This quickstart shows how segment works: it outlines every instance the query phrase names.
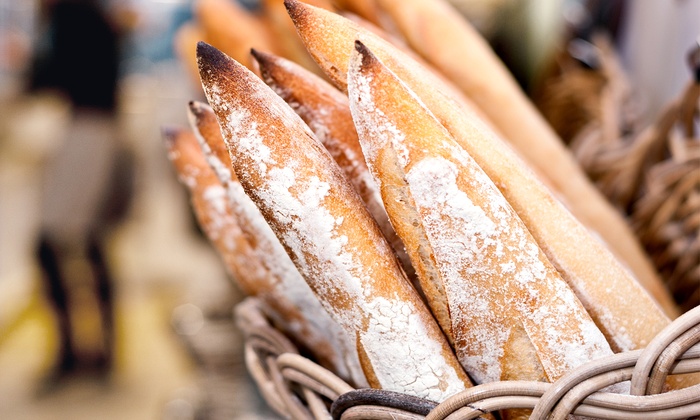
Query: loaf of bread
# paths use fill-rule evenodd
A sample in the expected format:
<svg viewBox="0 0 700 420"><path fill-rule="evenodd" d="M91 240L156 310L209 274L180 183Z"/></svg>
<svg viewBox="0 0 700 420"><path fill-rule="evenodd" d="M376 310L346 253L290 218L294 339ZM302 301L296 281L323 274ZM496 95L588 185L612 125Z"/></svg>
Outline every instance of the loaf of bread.
<svg viewBox="0 0 700 420"><path fill-rule="evenodd" d="M248 243L240 230L240 226L227 205L226 193L223 186L207 162L192 131L181 128L168 127L163 130L164 139L168 150L168 157L175 169L181 183L187 187L192 207L199 226L221 257L231 277L246 295L257 295L268 282L264 268L256 258L249 258L252 254Z"/></svg>
<svg viewBox="0 0 700 420"><path fill-rule="evenodd" d="M338 7L339 9L356 15L366 21L378 26L384 26L385 20L381 15L375 0L335 0L334 2Z"/></svg>
<svg viewBox="0 0 700 420"><path fill-rule="evenodd" d="M196 60L196 43L205 38L204 30L197 24L192 22L184 23L177 31L173 41L173 48L177 57L184 66L185 70L192 81L194 86L199 86L198 70Z"/></svg>
<svg viewBox="0 0 700 420"><path fill-rule="evenodd" d="M455 83L483 112L509 143L561 194L566 204L576 217L603 238L615 254L627 264L644 287L650 291L670 315L677 316L678 310L652 263L622 215L610 204L589 179L564 144L526 96L512 75L477 31L445 0L377 0L378 6L392 18L412 48Z"/></svg>
<svg viewBox="0 0 700 420"><path fill-rule="evenodd" d="M245 64L250 66L249 53L250 48L255 47L280 53L282 49L278 41L273 35L268 24L258 16L250 12L237 2L226 0L196 0L193 5L196 20L203 29L206 41Z"/></svg>
<svg viewBox="0 0 700 420"><path fill-rule="evenodd" d="M412 90L462 148L471 156L498 188L533 236L539 246L574 291L615 351L625 351L644 347L670 321L659 305L599 239L595 238L551 193L517 154L492 131L483 122L476 114L440 90L440 84L430 73L420 69L420 65L404 55L387 43L338 15L291 0L287 0L286 4L300 34L311 54L334 82L346 85L348 63L356 39L360 40L401 80Z"/></svg>
<svg viewBox="0 0 700 420"><path fill-rule="evenodd" d="M295 62L299 65L319 75L323 74L305 49L303 44L295 33L295 28L290 18L286 12L282 1L278 0L261 0L260 3L264 20L269 24L271 34L279 45L279 52L275 52L278 55L283 56ZM317 7L323 8L332 11L333 7L330 0L311 0L309 3ZM253 47L263 51L274 52L274 51L266 49L264 45L253 45Z"/></svg>
<svg viewBox="0 0 700 420"><path fill-rule="evenodd" d="M414 270L405 252L403 244L391 225L378 190L370 173L361 149L351 114L347 97L327 82L293 62L272 54L253 50L252 54L258 62L261 78L300 116L326 148L359 194L385 236L396 253L409 279L413 280Z"/></svg>
<svg viewBox="0 0 700 420"><path fill-rule="evenodd" d="M207 44L199 43L198 59L204 90L221 126L236 174L248 196L254 201L297 267L326 309L356 344L364 372L371 386L441 401L470 385L469 380L430 313L406 278L390 247L360 198L325 148L289 106L258 78L242 66Z"/></svg>
<svg viewBox="0 0 700 420"><path fill-rule="evenodd" d="M214 170L209 164L195 134L187 130L168 130L166 137L170 158L183 184L187 186L197 221L212 245L216 249L235 284L247 295L258 297L263 311L275 325L290 336L303 348L308 350L320 363L357 386L366 386L366 380L360 368L354 345L334 321L327 314L277 242L281 252L275 253L275 249L250 226L250 217L239 218L229 201L229 194L219 178L223 172ZM243 231L244 226L249 234L252 230L257 237L252 237Z"/></svg>
<svg viewBox="0 0 700 420"><path fill-rule="evenodd" d="M415 265L421 281L443 328L451 336L458 358L471 377L478 383L512 380L553 381L584 363L613 354L605 338L571 290L544 255L524 225L489 178L406 86L378 61L359 40L348 73L348 91L353 116L367 160L380 188L387 210Z"/></svg>

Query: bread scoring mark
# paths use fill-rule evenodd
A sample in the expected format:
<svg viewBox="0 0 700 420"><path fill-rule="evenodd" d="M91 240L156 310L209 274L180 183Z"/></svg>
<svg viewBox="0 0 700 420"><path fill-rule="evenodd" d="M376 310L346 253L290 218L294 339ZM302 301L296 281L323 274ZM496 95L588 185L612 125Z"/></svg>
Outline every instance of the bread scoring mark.
<svg viewBox="0 0 700 420"><path fill-rule="evenodd" d="M335 218L325 206L324 200L330 194L330 185L314 175L305 180L297 180L296 172L287 166L272 168L269 172L263 189L257 190L256 195L266 208L274 209L274 218L285 227L278 231L300 270L306 277L320 280L314 283L318 293L328 296L336 296L341 299L348 299L347 292L361 297L364 292L362 284L371 280L362 273L362 268L345 248L349 239L344 235L338 235L335 229L343 223L343 218ZM348 330L357 329L359 320L345 310L334 309L329 303L326 308L335 314Z"/></svg>
<svg viewBox="0 0 700 420"><path fill-rule="evenodd" d="M472 166L458 169L455 163L440 157L427 157L413 164L407 175L412 194L423 216L423 222L441 271L450 302L453 325L477 325L474 329L455 329L456 342L467 344L459 356L463 363L477 365L465 366L477 381L495 381L500 379L500 371L493 368L492 363L500 359L513 319L520 319L538 353L543 366L550 379L556 379L566 372L590 360L612 354L601 333L582 308L571 290L552 270L544 265L540 250L528 237L527 231L516 224L507 229L508 221L507 202L495 189L485 190L479 187L489 181L483 173ZM491 215L473 203L461 188L471 191L480 190ZM458 176L467 184L463 187L459 187Z"/></svg>
<svg viewBox="0 0 700 420"><path fill-rule="evenodd" d="M500 360L503 356L503 348L510 334L510 329L501 314L505 308L495 307L494 303L499 301L498 295L505 293L505 288L498 284L485 288L469 284L471 276L496 276L495 272L485 271L492 251L498 252L502 245L498 239L498 225L489 218L481 207L475 205L457 185L458 170L455 164L442 158L426 158L415 164L406 175L410 190L422 217L422 223L434 252L436 263L441 274L446 291L459 359L477 383L491 382L501 379ZM471 328L464 328L459 326L468 324Z"/></svg>
<svg viewBox="0 0 700 420"><path fill-rule="evenodd" d="M422 221L448 296L458 354L467 371L478 381L495 381L500 379L500 360L512 327L522 321L526 332L537 349L550 378L556 378L579 364L582 353L588 360L611 353L601 333L587 328L593 325L581 306L550 265L543 265L546 260L524 226L487 176L455 142L411 90L380 64L360 42L355 45L360 55L351 60L349 81L352 104L361 112L366 104L383 109L375 110L360 128L375 136L376 148L393 147L421 216ZM548 321L552 320L559 333L544 331L536 322L542 320L528 311L543 306L548 308ZM564 299L574 303L568 308L546 301L544 296L553 296L552 301ZM401 100L403 114L386 115L382 112L396 109L394 102ZM389 129L374 135L372 127L392 126L399 134ZM414 134L412 123L420 130L421 135ZM492 364L484 364L484 352ZM363 73L369 73L370 67L375 81ZM569 317L569 310L577 313Z"/></svg>
<svg viewBox="0 0 700 420"><path fill-rule="evenodd" d="M352 140L359 146L356 133L340 133L338 125L354 131L347 97L325 81L296 64L288 60L268 54L257 52L255 56L261 64L261 72L264 80L305 122L341 167L363 199L374 217L381 222L380 226L387 237L391 237L393 232L386 231L388 220L379 191L370 173L365 166L364 156L347 143ZM349 136L355 139L342 140Z"/></svg>
<svg viewBox="0 0 700 420"><path fill-rule="evenodd" d="M373 361L374 372L383 388L414 395L434 401L442 401L448 397L465 389L455 370L448 365L441 356L443 349L441 344L433 340L415 339L429 335L420 317L408 303L399 299L389 299L378 297L366 302L367 310L375 314L369 321L367 328L360 337L368 358Z"/></svg>
<svg viewBox="0 0 700 420"><path fill-rule="evenodd" d="M269 271L271 279L279 286L280 295L292 301L312 326L308 344L319 343L329 340L334 348L339 349L344 356L344 362L337 360L333 361L338 367L340 376L350 377L358 384L365 383L354 346L344 330L334 321L330 317L301 275L277 237L255 204L245 192L239 182L232 181L229 186L229 193L236 212L242 219L245 227L251 231L257 240L256 252Z"/></svg>
<svg viewBox="0 0 700 420"><path fill-rule="evenodd" d="M358 131L365 133L373 141L361 142L362 151L366 158L368 165L376 174L376 170L372 169L372 162L376 162L379 152L390 145L396 152L401 164L405 165L408 158L408 152L402 142L405 137L390 121L381 110L375 106L372 91L372 76L359 71L350 71L349 76L350 91L354 98L350 104L355 123L358 127ZM361 64L362 56L355 53L351 67L354 69ZM376 184L381 188L381 181L380 177L375 177ZM372 116L354 117L370 113Z"/></svg>

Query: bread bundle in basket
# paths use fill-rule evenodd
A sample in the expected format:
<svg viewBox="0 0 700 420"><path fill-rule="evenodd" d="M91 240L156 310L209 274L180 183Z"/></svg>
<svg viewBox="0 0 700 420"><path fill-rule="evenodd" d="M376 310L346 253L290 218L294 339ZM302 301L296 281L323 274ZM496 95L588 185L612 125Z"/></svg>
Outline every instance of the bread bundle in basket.
<svg viewBox="0 0 700 420"><path fill-rule="evenodd" d="M169 135L170 155L190 192L200 222L243 291L257 297L262 313L311 357L354 386L381 389L440 403L476 384L515 381L554 382L584 365L647 346L678 312L629 229L589 183L565 149L475 32L445 4L424 0L377 2L377 6L424 59L358 17L352 20L324 9L289 0L284 3L308 52L334 86L295 63L265 51L253 50L258 75L211 45L199 42L196 52L199 75L209 104L190 103L191 131ZM697 384L698 377L670 377L665 386L669 389ZM610 393L628 394L630 385L622 380L605 388ZM467 43L461 47L439 42L439 37L458 35ZM512 410L503 413L509 417L528 416L527 412Z"/></svg>

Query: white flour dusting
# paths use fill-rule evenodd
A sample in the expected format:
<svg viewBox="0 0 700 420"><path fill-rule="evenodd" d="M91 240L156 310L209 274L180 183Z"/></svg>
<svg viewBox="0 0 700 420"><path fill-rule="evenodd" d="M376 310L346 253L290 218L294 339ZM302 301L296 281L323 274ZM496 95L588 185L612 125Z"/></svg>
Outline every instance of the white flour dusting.
<svg viewBox="0 0 700 420"><path fill-rule="evenodd" d="M333 348L339 349L344 356L345 363L335 360L340 376L351 377L358 384L366 383L359 362L354 344L336 322L332 320L297 269L274 233L253 201L246 194L239 182L231 181L228 186L229 195L234 211L241 220L243 229L248 230L249 234L256 238L256 245L255 250L269 271L271 281L276 282L280 297L291 301L303 315L307 322L311 323L310 340L310 345L321 343L328 340ZM347 364L346 371L341 370Z"/></svg>
<svg viewBox="0 0 700 420"><path fill-rule="evenodd" d="M457 355L466 363L477 363L467 368L479 383L500 380L500 370L496 369L515 319L519 319L537 351L544 368L550 378L557 378L568 371L590 360L611 354L604 337L584 311L567 285L542 263L539 249L528 237L525 228L502 228L508 225L508 205L494 187L489 190L483 188L485 174L465 166L459 170L454 162L434 156L414 163L406 176L412 194L423 218L423 225L433 248L448 296L457 341L467 344L465 352ZM470 200L467 193L461 190L457 181L458 176L464 176L468 191L477 191L485 197L491 216ZM456 327L465 322L475 328L461 329ZM502 247L507 249L511 257L507 259Z"/></svg>
<svg viewBox="0 0 700 420"><path fill-rule="evenodd" d="M442 401L447 397L465 389L455 371L446 365L441 355L443 349L441 345L431 340L415 339L426 335L425 327L420 318L407 303L398 299L374 298L367 303L367 309L376 315L370 319L368 328L360 337L370 359L374 362L374 371L379 381L386 389L418 396L434 401Z"/></svg>
<svg viewBox="0 0 700 420"><path fill-rule="evenodd" d="M358 129L368 140L361 143L370 168L380 152L386 148L392 148L404 170L409 189L417 207L447 294L458 356L463 365L477 382L491 382L501 380L501 365L505 348L515 327L522 324L529 339L533 342L548 376L555 378L589 360L612 354L604 337L589 318L572 292L550 266L544 266L545 258L517 217L495 186L466 153L447 137L434 139L428 149L421 145L429 140L410 138L410 129L377 107L393 103L386 95L375 101L374 95L383 93L380 83L363 73L360 64L361 55L356 54L351 62L348 83L351 108ZM418 124L439 124L426 109L423 115L412 109ZM479 197L479 206L469 198ZM420 100L407 90L420 106ZM542 297L552 295L548 301Z"/></svg>
<svg viewBox="0 0 700 420"><path fill-rule="evenodd" d="M201 197L207 202L210 211L208 213L210 221L209 231L213 240L223 239L223 243L227 250L231 251L235 249L235 238L229 237L228 236L221 238L222 231L233 222L233 217L228 211L228 207L227 203L228 197L225 188L221 185L213 185L206 188Z"/></svg>
<svg viewBox="0 0 700 420"><path fill-rule="evenodd" d="M497 276L496 272L484 271L492 249L502 246L498 239L498 227L479 206L474 205L467 195L458 188L456 181L458 170L453 163L443 159L426 159L413 166L406 176L412 195L423 217L423 225L434 252L447 294L455 339L461 345L457 355L478 383L501 380L500 360L503 356L503 347L510 334L508 324L497 313L492 302L498 301L498 283L494 282L493 287L482 287L472 284L468 279L472 276ZM466 331L458 325L475 325Z"/></svg>
<svg viewBox="0 0 700 420"><path fill-rule="evenodd" d="M256 180L256 186L246 184L252 197L264 214L274 220L275 231L294 261L300 273L311 282L316 293L323 297L324 306L350 335L361 334L368 324L375 325L362 338L367 354L388 354L392 346L396 353L410 347L403 355L414 360L403 365L411 369L420 369L420 373L388 374L394 367L382 359L372 358L374 370L381 372L383 383L389 389L414 390L439 401L464 387L457 371L445 360L445 354L435 349L442 349L443 343L430 334L421 317L418 297L399 304L390 302L386 307L375 301L380 290L374 287L375 279L389 267L396 272L396 284L389 282L383 285L394 292L411 290L395 261L393 254L369 217L363 213L355 219L366 225L364 240L376 241L375 244L358 243L358 230L348 227L346 219L332 215L331 208L363 205L350 188L334 182L340 179L340 172L317 172L316 166L308 163L309 159L324 160L331 157L316 141L310 131L284 102L260 82L245 79L240 83L251 88L237 93L226 92L215 85L205 89L212 105L219 116L235 165L237 159L250 164L235 167L241 181ZM405 331L388 330L384 327L394 322L408 326L411 336L407 336ZM351 203L332 199L337 194L350 197ZM289 140L284 150L279 149L280 135ZM251 102L266 109L255 108L255 115L247 108ZM361 262L371 258L377 262L368 266ZM380 307L384 310L381 315L374 312ZM334 179L333 187L324 179ZM438 386L437 390L427 390L432 385ZM417 376L421 378L421 384L415 384ZM345 232L352 233L352 242ZM297 156L288 150L297 150Z"/></svg>
<svg viewBox="0 0 700 420"><path fill-rule="evenodd" d="M349 293L355 296L363 296L362 284L371 283L372 279L355 259L352 253L345 249L347 237L336 234L336 228L342 224L343 220L334 218L324 205L324 199L329 193L329 185L313 176L306 181L298 181L293 170L288 167L276 167L270 170L267 188L258 193L259 197L270 208L274 208L276 220L286 225L283 239L296 261L300 271L307 277L320 280L316 287L326 289L319 292L325 295L345 295ZM352 313L346 314L328 305L327 309L335 312L337 318L349 329L357 328L359 320ZM314 260L308 260L308 255L313 256Z"/></svg>

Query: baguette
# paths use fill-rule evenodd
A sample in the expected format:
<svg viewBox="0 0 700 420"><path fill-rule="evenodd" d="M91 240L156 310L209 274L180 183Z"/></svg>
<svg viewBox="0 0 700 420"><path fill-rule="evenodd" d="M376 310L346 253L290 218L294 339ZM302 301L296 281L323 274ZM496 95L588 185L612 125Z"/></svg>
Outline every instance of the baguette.
<svg viewBox="0 0 700 420"><path fill-rule="evenodd" d="M356 343L362 367L371 386L441 401L470 385L469 381L432 316L406 278L389 246L359 197L330 155L298 116L265 84L242 66L207 44L201 42L198 46L198 59L204 91L219 120L232 160L232 165L243 187L275 232L297 267L326 309Z"/></svg>
<svg viewBox="0 0 700 420"><path fill-rule="evenodd" d="M249 50L253 47L280 53L282 48L273 36L271 30L261 18L247 11L237 1L223 0L197 0L194 4L194 11L197 21L204 31L206 41L248 66L251 64L249 58Z"/></svg>
<svg viewBox="0 0 700 420"><path fill-rule="evenodd" d="M563 196L565 202L579 219L603 238L615 254L627 264L644 287L648 289L661 304L669 315L678 316L678 310L652 263L627 222L590 180L565 145L527 97L511 74L480 34L448 2L441 0L377 0L377 5L391 17L412 48L456 84L486 115L515 149Z"/></svg>
<svg viewBox="0 0 700 420"><path fill-rule="evenodd" d="M336 323L332 321L291 263L291 272L284 263L274 259L278 255L264 252L269 250L264 244L265 238L249 241L241 228L251 220L238 218L228 200L228 194L217 173L209 164L194 134L184 130L171 131L166 137L170 157L184 185L188 187L195 215L205 234L221 257L231 277L245 294L258 297L264 312L280 329L296 339L301 346L311 352L320 364L336 372L339 376L360 386L366 386L366 381L360 369L356 352Z"/></svg>
<svg viewBox="0 0 700 420"><path fill-rule="evenodd" d="M309 127L323 144L355 188L399 258L404 270L412 281L415 273L406 253L403 244L391 225L379 192L365 161L352 118L347 97L331 85L295 63L272 54L253 50L252 53L259 65L261 77L275 92L287 102Z"/></svg>
<svg viewBox="0 0 700 420"><path fill-rule="evenodd" d="M348 90L352 112L368 163L380 187L388 212L417 268L421 282L441 308L446 308L438 318L444 331L449 331L459 360L476 383L516 380L555 381L566 373L587 362L613 354L605 338L571 290L544 255L524 225L489 178L406 86L389 71L361 42L356 41L356 53L351 60L348 77Z"/></svg>
<svg viewBox="0 0 700 420"><path fill-rule="evenodd" d="M282 0L261 0L261 4L265 21L268 22L272 35L279 45L279 55L287 58L297 63L310 71L322 76L324 74L309 55L300 40L295 34L295 28L290 18L286 12ZM311 0L309 4L329 10L333 7L328 0ZM260 45L254 47L264 51L271 51Z"/></svg>
<svg viewBox="0 0 700 420"><path fill-rule="evenodd" d="M193 86L197 86L199 82L198 69L196 61L196 43L206 37L202 28L193 22L189 22L182 25L177 31L174 37L173 44L173 48L178 58L183 64L188 75L194 83Z"/></svg>
<svg viewBox="0 0 700 420"><path fill-rule="evenodd" d="M384 20L381 16L375 0L334 0L334 2L340 10L346 11L352 13L373 24L373 25L382 26Z"/></svg>
<svg viewBox="0 0 700 420"><path fill-rule="evenodd" d="M163 134L168 151L168 157L175 169L181 183L187 187L193 211L200 227L221 257L227 270L238 287L247 295L257 295L263 290L266 282L256 284L258 279L265 279L265 270L256 258L252 258L250 264L240 264L250 256L250 246L241 233L239 224L229 210L228 206L220 200L225 194L224 188L206 161L193 132L185 129L175 128L164 128Z"/></svg>
<svg viewBox="0 0 700 420"><path fill-rule="evenodd" d="M607 248L586 229L551 193L517 154L483 123L477 115L447 94L440 91L440 84L417 64L386 43L344 18L296 1L286 0L288 10L311 54L334 81L346 84L347 65L355 40L359 38L377 57L413 91L460 145L488 175L524 223L546 255L574 291L607 339L614 351L626 351L645 347L654 336L671 322L659 305Z"/></svg>

